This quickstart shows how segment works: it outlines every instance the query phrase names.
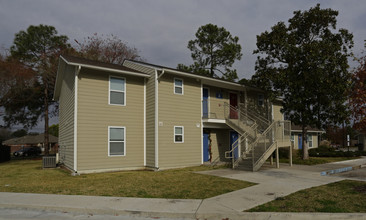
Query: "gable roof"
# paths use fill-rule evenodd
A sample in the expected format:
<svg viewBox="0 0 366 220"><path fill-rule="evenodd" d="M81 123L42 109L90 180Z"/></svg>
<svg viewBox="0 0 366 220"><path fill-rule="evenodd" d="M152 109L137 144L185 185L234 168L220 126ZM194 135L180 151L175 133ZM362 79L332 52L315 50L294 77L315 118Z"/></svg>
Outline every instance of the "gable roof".
<svg viewBox="0 0 366 220"><path fill-rule="evenodd" d="M219 78L217 78L209 76L205 76L183 70L179 70L174 68L158 65L145 62L126 59L124 62L131 62L137 64L138 64L152 68L164 72L168 72L174 74L188 77L192 78L201 79L204 84L208 83L207 84L219 87L223 87L224 84L227 89L240 90L244 90L244 88L247 88L251 90L263 91L262 90L258 88L240 84L241 83L234 82Z"/></svg>
<svg viewBox="0 0 366 220"><path fill-rule="evenodd" d="M62 81L64 73L65 65L69 65L82 68L87 68L92 69L109 72L115 73L119 73L147 78L150 75L124 66L122 65L114 64L91 60L79 57L72 56L66 55L61 55L59 58L59 64L57 73L55 86L54 93L54 100L58 100L60 93Z"/></svg>
<svg viewBox="0 0 366 220"><path fill-rule="evenodd" d="M36 144L43 143L44 141L44 134L40 134L36 135L27 135L22 137L9 139L3 142L3 145L17 145L32 144ZM49 143L56 143L58 142L58 138L52 135L49 135Z"/></svg>
<svg viewBox="0 0 366 220"><path fill-rule="evenodd" d="M292 123L291 126L291 131L302 132L302 127L298 125L296 125ZM307 131L310 132L323 132L325 131L321 129L308 126L307 127Z"/></svg>
<svg viewBox="0 0 366 220"><path fill-rule="evenodd" d="M100 67L104 68L108 71L109 70L117 70L121 71L126 72L136 73L144 75L148 75L148 74L140 72L130 68L126 67L122 65L109 63L91 60L89 59L79 57L66 55L62 55L61 54L60 59L63 59L67 64L72 65L92 68L95 67Z"/></svg>

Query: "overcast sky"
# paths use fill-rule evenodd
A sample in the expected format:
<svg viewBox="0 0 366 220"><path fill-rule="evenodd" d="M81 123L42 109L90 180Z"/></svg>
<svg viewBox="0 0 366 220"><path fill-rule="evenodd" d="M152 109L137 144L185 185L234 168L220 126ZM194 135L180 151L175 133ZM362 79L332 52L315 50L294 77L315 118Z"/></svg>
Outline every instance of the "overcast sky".
<svg viewBox="0 0 366 220"><path fill-rule="evenodd" d="M338 28L344 28L353 33L355 42L354 53L358 55L362 51L366 34L366 0L328 0L324 1L296 0L194 0L101 0L0 0L0 46L7 48L11 45L14 38L14 34L25 29L30 25L46 24L54 26L60 34L69 36L71 44L75 39L80 40L95 33L107 35L112 34L138 49L147 62L175 68L178 63L191 64L192 60L187 45L189 40L194 39L194 35L199 27L208 23L212 23L225 28L234 36L238 36L242 48L243 58L235 63L239 78L249 78L253 75L256 56L251 53L256 49L256 36L269 29L279 21L286 21L293 16L293 10L307 10L320 2L322 8L331 8L339 11L338 22Z"/></svg>

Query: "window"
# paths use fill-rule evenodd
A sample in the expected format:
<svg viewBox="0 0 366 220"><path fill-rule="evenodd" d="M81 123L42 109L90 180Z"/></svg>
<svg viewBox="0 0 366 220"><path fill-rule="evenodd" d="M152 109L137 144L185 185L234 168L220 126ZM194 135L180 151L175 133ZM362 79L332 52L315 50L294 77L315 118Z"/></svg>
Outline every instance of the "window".
<svg viewBox="0 0 366 220"><path fill-rule="evenodd" d="M307 140L308 146L309 148L313 147L313 144L312 135L310 134L307 135Z"/></svg>
<svg viewBox="0 0 366 220"><path fill-rule="evenodd" d="M125 104L125 86L126 82L125 78L115 77L110 77L109 83L109 104L114 105L120 105L124 106Z"/></svg>
<svg viewBox="0 0 366 220"><path fill-rule="evenodd" d="M183 81L182 79L174 78L174 94L183 94Z"/></svg>
<svg viewBox="0 0 366 220"><path fill-rule="evenodd" d="M294 136L294 134L291 134L290 139L291 142L294 142L295 141Z"/></svg>
<svg viewBox="0 0 366 220"><path fill-rule="evenodd" d="M111 127L110 125L109 130L109 135L108 156L125 156L125 127Z"/></svg>
<svg viewBox="0 0 366 220"><path fill-rule="evenodd" d="M264 104L264 98L263 94L259 94L258 97L258 104L259 106L263 106Z"/></svg>
<svg viewBox="0 0 366 220"><path fill-rule="evenodd" d="M174 126L174 143L183 143L184 141L184 127L182 126Z"/></svg>

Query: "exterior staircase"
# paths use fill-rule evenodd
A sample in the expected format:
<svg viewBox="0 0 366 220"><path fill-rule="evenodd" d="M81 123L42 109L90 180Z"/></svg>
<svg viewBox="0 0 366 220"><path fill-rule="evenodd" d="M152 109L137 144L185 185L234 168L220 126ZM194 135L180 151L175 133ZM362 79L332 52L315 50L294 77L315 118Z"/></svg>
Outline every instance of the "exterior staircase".
<svg viewBox="0 0 366 220"><path fill-rule="evenodd" d="M286 143L290 146L290 121L273 121L271 122L253 111L248 111L243 104L240 104L238 109L226 103L224 104L225 112L225 120L227 125L240 134L239 138L231 145L231 150L225 152L225 157L232 159L232 165L233 169L237 169L255 171L259 170L260 168L276 149Z"/></svg>

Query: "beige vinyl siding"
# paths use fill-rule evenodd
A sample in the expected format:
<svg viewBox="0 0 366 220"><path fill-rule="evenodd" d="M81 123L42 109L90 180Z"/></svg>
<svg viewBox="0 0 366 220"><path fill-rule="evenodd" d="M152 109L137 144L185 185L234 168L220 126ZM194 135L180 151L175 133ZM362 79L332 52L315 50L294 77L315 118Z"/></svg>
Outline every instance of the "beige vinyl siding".
<svg viewBox="0 0 366 220"><path fill-rule="evenodd" d="M155 167L155 74L153 74L148 80L146 86L146 166L151 167Z"/></svg>
<svg viewBox="0 0 366 220"><path fill-rule="evenodd" d="M318 133L314 132L315 133L311 132L309 132L307 133L312 135L313 147L309 148L309 149L313 148L317 148L318 146ZM299 134L302 134L297 132L292 132L293 135L294 133L294 149L299 149L299 137L298 139Z"/></svg>
<svg viewBox="0 0 366 220"><path fill-rule="evenodd" d="M313 148L317 148L319 146L318 139L318 134L314 133L313 135L312 133L313 147Z"/></svg>
<svg viewBox="0 0 366 220"><path fill-rule="evenodd" d="M277 104L273 104L273 119L276 121L280 121L284 120L283 115L281 112L282 106L283 105Z"/></svg>
<svg viewBox="0 0 366 220"><path fill-rule="evenodd" d="M155 69L151 68L140 65L127 61L125 61L123 65L132 69L149 74L150 76L146 84L146 166L151 167L155 167Z"/></svg>
<svg viewBox="0 0 366 220"><path fill-rule="evenodd" d="M78 146L78 152L77 156L78 166L78 172L85 172L101 170L113 170L133 168L143 168L144 162L144 79L140 77L104 72L82 68L80 74L78 85L78 138L77 142ZM108 126L117 126L126 128L125 145L125 156L108 156ZM109 105L109 76L120 76L126 79L125 89L126 95L125 106Z"/></svg>
<svg viewBox="0 0 366 220"><path fill-rule="evenodd" d="M213 87L203 86L209 88L209 118L214 119L225 119L224 112L224 102L229 103L229 94L226 90L215 87ZM217 92L221 92L222 94L222 98L216 98L216 94Z"/></svg>
<svg viewBox="0 0 366 220"><path fill-rule="evenodd" d="M292 133L292 134L294 137L294 141L292 142L291 143L293 147L293 149L298 149L298 134L296 133Z"/></svg>
<svg viewBox="0 0 366 220"><path fill-rule="evenodd" d="M258 105L258 95L260 94L264 94L259 91L253 90L247 90L246 93L246 99L247 97L246 103L248 110L249 111L253 111L257 114L258 114L267 119L269 119L271 114L271 113L268 107L268 100L264 95L264 104L261 106Z"/></svg>
<svg viewBox="0 0 366 220"><path fill-rule="evenodd" d="M67 66L65 69L65 74L62 80L62 85L60 93L59 104L59 122L60 120L59 129L59 145L60 161L67 167L72 170L74 169L74 121L75 83L75 66Z"/></svg>
<svg viewBox="0 0 366 220"><path fill-rule="evenodd" d="M230 130L224 129L210 129L211 147L212 157L212 161L222 161L220 162L226 161L230 161L230 160L225 158L225 152L230 150Z"/></svg>
<svg viewBox="0 0 366 220"><path fill-rule="evenodd" d="M177 77L183 80L184 95L174 94L174 80L175 76L170 74L165 73L163 77L159 81L158 89L159 93L159 125L158 129L159 137L159 168L167 168L189 166L194 165L198 165L202 163L202 149L201 106L201 84L196 79L181 77ZM184 143L174 143L174 126L184 126Z"/></svg>

